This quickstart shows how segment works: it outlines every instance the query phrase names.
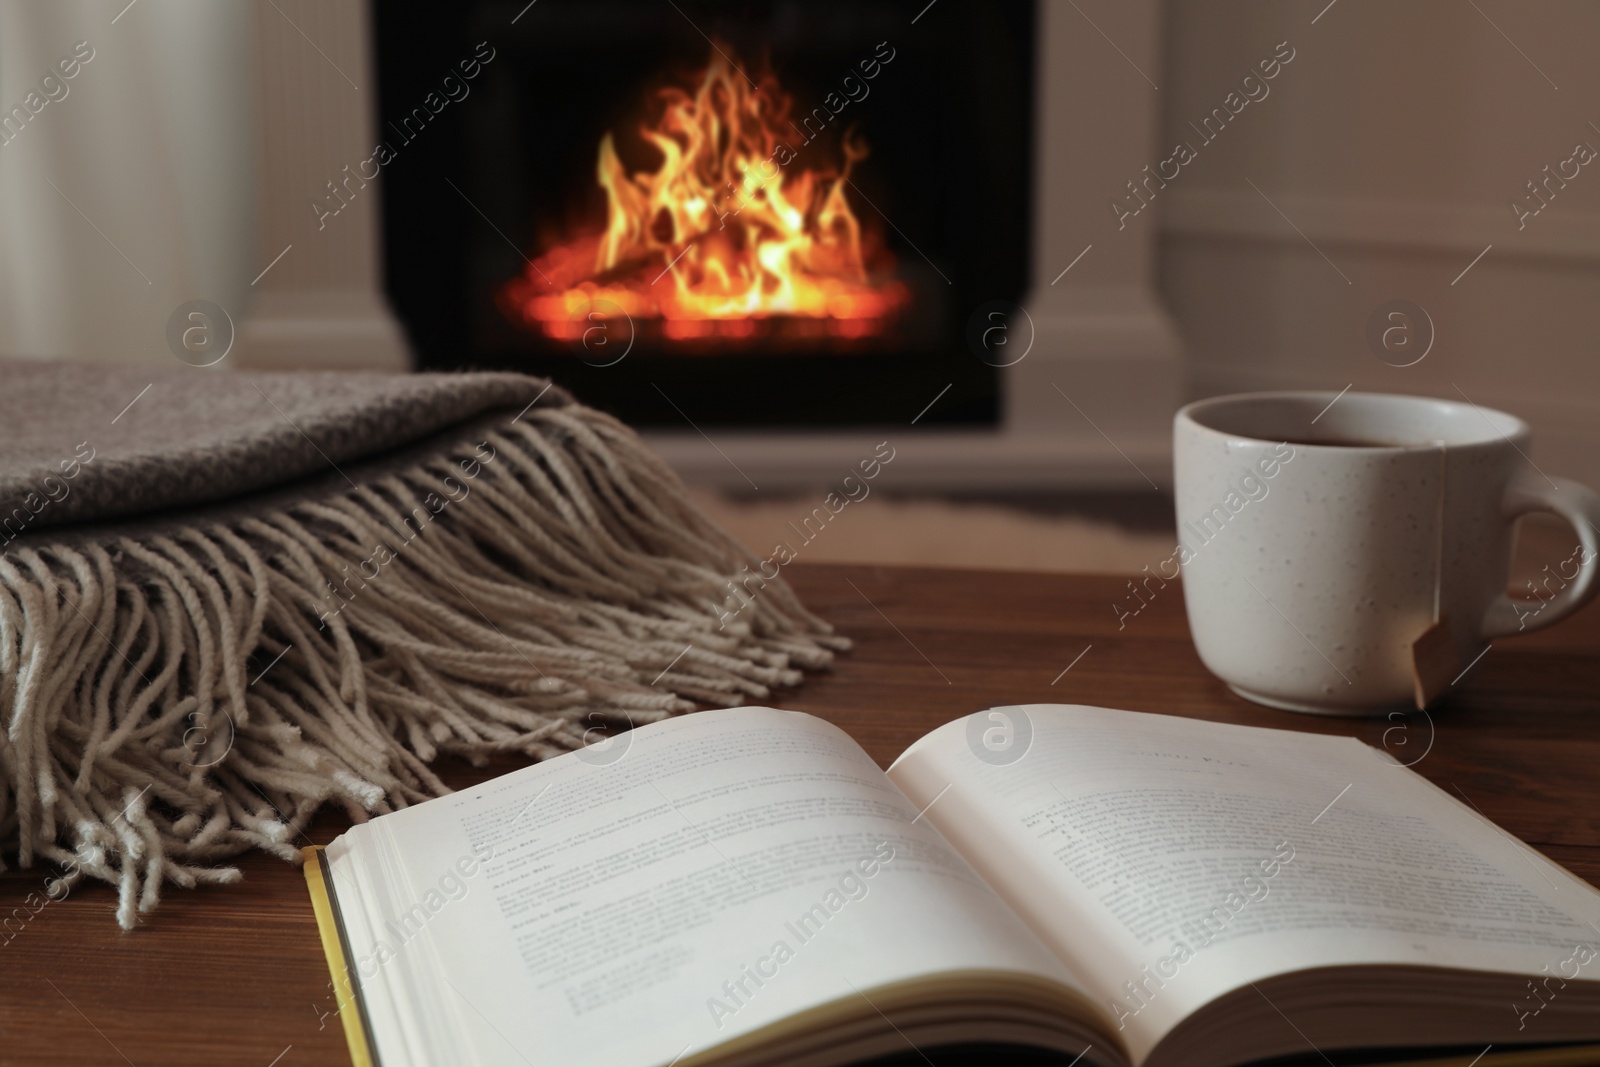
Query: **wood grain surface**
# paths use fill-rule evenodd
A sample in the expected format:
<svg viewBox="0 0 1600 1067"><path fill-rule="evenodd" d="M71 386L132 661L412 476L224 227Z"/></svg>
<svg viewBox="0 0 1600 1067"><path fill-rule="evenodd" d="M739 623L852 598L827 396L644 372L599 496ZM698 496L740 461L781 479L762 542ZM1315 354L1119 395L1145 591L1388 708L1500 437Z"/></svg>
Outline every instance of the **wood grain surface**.
<svg viewBox="0 0 1600 1067"><path fill-rule="evenodd" d="M1191 644L1179 585L1171 584L1120 629L1111 603L1127 596L1125 578L796 564L785 571L807 604L858 642L831 673L773 697L773 705L812 712L843 726L884 766L923 732L959 715L994 705L1029 702L1086 703L1232 722L1352 735L1383 748L1590 882L1600 882L1600 603L1554 630L1496 642L1474 670L1428 718L1347 720L1295 715L1244 703L1204 670ZM113 890L87 883L0 935L0 1064L221 1065L316 1067L349 1063L300 870L261 854L242 857L243 885L191 891L168 888L161 906L131 933L115 926ZM42 890L46 870L0 874L0 917ZM450 764L444 778L459 787L511 770L509 760L482 769ZM311 829L310 839L324 844L343 829L342 818L329 812Z"/></svg>

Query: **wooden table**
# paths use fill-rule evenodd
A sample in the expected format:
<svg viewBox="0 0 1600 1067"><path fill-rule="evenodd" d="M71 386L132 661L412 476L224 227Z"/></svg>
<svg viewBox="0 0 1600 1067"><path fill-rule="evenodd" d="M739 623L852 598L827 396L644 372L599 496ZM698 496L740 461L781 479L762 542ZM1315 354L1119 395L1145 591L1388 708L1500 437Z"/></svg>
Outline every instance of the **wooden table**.
<svg viewBox="0 0 1600 1067"><path fill-rule="evenodd" d="M1189 639L1179 586L1172 584L1120 630L1111 604L1127 594L1124 578L796 564L785 571L808 605L858 641L832 672L773 699L778 706L813 712L845 727L884 765L921 734L946 720L992 705L1026 702L1076 702L1355 736L1381 746L1590 882L1600 881L1600 602L1551 631L1496 643L1463 686L1429 717L1408 721L1320 719L1261 708L1238 699L1203 669ZM136 931L125 933L114 924L112 890L87 883L62 902L49 904L0 949L0 1064L230 1065L304 1067L349 1063L301 873L278 860L254 854L241 859L245 883L221 889L167 890L162 904ZM0 874L0 915L42 886L40 871ZM512 769L509 761L480 772L458 765L445 774L457 786ZM324 844L343 828L331 813L309 835Z"/></svg>

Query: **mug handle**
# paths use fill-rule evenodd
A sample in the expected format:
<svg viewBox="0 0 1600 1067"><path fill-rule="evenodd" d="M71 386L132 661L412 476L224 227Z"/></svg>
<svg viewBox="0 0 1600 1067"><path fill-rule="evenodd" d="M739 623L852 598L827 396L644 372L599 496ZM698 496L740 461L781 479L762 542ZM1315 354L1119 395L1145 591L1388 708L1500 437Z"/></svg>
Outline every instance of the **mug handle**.
<svg viewBox="0 0 1600 1067"><path fill-rule="evenodd" d="M1532 512L1549 512L1564 518L1577 533L1582 554L1576 574L1569 579L1564 574L1559 577L1569 582L1548 601L1515 600L1505 593L1499 595L1486 612L1481 629L1485 639L1530 632L1547 627L1565 618L1589 602L1600 590L1600 494L1571 479L1537 477L1524 471L1509 485L1503 504L1503 512L1508 521ZM1525 608L1534 602L1542 605L1532 612Z"/></svg>

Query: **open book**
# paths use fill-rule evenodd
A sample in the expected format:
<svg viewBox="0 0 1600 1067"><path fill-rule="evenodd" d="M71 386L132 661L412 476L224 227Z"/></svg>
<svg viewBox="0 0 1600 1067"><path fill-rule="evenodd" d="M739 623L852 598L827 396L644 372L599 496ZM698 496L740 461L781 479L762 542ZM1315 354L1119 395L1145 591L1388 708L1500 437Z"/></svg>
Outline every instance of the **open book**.
<svg viewBox="0 0 1600 1067"><path fill-rule="evenodd" d="M1341 1049L1385 1050L1389 1059L1456 1056L1449 1063L1600 1064L1600 1019L1600 893L1386 755L1355 740L1076 706L1002 707L948 724L921 738L884 773L844 731L805 714L746 707L668 720L356 827L308 858L307 869L357 1065L828 1065L990 1042L1055 1050L1062 1064L1212 1067L1301 1054L1331 1064Z"/></svg>

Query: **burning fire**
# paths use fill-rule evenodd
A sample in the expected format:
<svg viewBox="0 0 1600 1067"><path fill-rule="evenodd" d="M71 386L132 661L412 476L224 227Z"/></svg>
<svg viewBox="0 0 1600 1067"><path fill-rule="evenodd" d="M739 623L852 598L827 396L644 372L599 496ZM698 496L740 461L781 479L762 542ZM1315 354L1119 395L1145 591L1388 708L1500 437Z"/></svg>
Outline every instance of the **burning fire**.
<svg viewBox="0 0 1600 1067"><path fill-rule="evenodd" d="M867 146L845 134L842 168L789 169L798 153L783 140L792 102L770 76L753 86L718 47L692 93L673 87L661 93L665 106L655 124L640 130L660 159L655 169L627 173L609 132L600 141L597 178L609 201L605 233L577 239L549 250L501 290L501 305L512 317L556 339L578 339L593 315L609 318L625 313L638 323L655 321L666 338L750 337L781 316L805 334L855 338L881 332L909 299L905 285L884 276L893 266L886 252L878 254L877 272L869 272L859 223L845 194L853 167L867 156Z"/></svg>

